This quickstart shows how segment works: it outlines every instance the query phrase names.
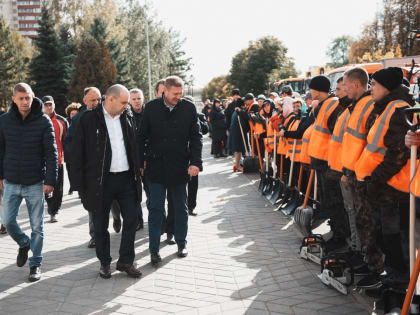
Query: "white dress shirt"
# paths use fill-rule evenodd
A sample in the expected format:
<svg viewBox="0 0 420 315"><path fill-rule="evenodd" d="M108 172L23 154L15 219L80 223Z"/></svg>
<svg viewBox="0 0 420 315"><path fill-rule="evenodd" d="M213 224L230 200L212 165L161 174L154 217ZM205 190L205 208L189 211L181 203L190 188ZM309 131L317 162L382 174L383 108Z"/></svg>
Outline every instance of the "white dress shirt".
<svg viewBox="0 0 420 315"><path fill-rule="evenodd" d="M123 136L121 123L120 122L120 115L113 117L107 113L106 109L103 107L104 116L108 132L111 145L112 155L110 170L110 172L123 172L129 170L129 165Z"/></svg>

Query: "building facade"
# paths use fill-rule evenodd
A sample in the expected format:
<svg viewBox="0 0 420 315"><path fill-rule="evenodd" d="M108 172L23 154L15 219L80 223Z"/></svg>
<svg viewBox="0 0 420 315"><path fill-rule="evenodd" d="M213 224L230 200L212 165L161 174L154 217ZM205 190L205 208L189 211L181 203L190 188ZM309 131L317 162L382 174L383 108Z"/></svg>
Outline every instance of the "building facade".
<svg viewBox="0 0 420 315"><path fill-rule="evenodd" d="M23 37L34 37L37 35L37 31L39 27L38 21L40 20L41 16L41 0L26 0L22 1L18 0L0 0L0 9L3 16L6 22L12 29L17 29Z"/></svg>

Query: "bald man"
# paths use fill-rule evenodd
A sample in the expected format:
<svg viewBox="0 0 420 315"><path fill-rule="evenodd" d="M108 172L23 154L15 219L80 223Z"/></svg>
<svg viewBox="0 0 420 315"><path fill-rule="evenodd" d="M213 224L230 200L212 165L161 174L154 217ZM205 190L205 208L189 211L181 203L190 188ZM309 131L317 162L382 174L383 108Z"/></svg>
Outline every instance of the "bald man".
<svg viewBox="0 0 420 315"><path fill-rule="evenodd" d="M80 118L72 144L71 161L72 182L73 188L79 192L85 208L93 212L93 218L96 243L96 253L101 265L98 275L108 280L111 276L110 236L108 230L110 208L114 199L119 203L123 220L121 244L119 252L120 256L116 266L117 271L126 272L130 277L137 278L141 276L141 272L135 268L133 264L135 255L134 248L135 235L138 218L137 211L138 202L141 202L141 194L142 190L137 142L138 133L135 128L134 118L129 106L129 92L123 85L112 85L107 91L104 105L100 104L90 111L86 111Z"/></svg>

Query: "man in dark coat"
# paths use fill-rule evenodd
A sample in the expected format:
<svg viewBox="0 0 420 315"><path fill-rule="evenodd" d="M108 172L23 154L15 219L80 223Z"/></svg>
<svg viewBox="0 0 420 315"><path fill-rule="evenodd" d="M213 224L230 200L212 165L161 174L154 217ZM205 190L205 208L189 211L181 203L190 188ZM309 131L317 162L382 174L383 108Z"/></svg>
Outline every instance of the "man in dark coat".
<svg viewBox="0 0 420 315"><path fill-rule="evenodd" d="M174 229L175 240L178 246L178 257L187 257L186 242L188 219L186 185L191 176L197 176L202 165L202 136L200 132L196 109L194 104L182 98L184 82L174 75L165 79L165 89L162 98L156 99L146 104L140 132L140 150L141 166L146 162L145 173L149 188L149 200L148 204L149 214L149 248L153 265L161 260L159 253L159 248L162 222L165 211L164 207L166 194L169 194L173 203L175 220ZM146 142L148 142L147 153L146 150Z"/></svg>
<svg viewBox="0 0 420 315"><path fill-rule="evenodd" d="M41 276L42 250L43 243L44 195L52 192L56 183L57 175L58 159L53 126L49 117L43 113L43 104L39 99L34 97L31 87L24 83L19 83L14 87L13 102L9 111L0 117L0 190L4 187L3 206L3 223L6 227L9 234L19 246L19 252L17 258L17 266L22 267L28 259L28 252L31 248L33 254L29 262L30 272L29 281L33 282L39 280ZM31 237L27 236L21 229L16 220L23 197L25 199L31 224Z"/></svg>
<svg viewBox="0 0 420 315"><path fill-rule="evenodd" d="M80 194L84 207L93 213L96 245L96 253L101 265L99 273L101 277L107 279L111 277L110 236L108 230L110 208L113 201L117 200L120 206L123 219L122 237L119 251L120 256L115 269L126 272L130 277L140 277L142 273L133 266L135 256L134 245L137 222L137 206L141 199L142 190L137 142L138 134L135 127L134 118L128 104L129 92L124 86L116 84L107 90L105 102L93 109L85 112L80 118L72 144L71 151L71 167L73 186Z"/></svg>

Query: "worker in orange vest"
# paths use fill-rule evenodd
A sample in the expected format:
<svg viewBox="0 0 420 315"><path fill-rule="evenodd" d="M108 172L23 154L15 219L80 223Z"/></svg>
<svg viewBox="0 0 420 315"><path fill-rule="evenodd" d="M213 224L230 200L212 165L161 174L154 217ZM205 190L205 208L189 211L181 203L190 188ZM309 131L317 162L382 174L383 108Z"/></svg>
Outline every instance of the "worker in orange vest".
<svg viewBox="0 0 420 315"><path fill-rule="evenodd" d="M367 144L355 166L355 173L357 178L356 193L362 197L362 204L358 205L356 221L362 244L366 246L366 258L369 274L357 283L357 287L366 288L377 287L385 281L392 281L392 277L397 277L405 274L408 282L408 253L403 250L402 241L401 232L406 228L401 229L400 212L401 202L405 202L408 198L409 174L408 160L410 154L404 142L404 138L408 130L408 126L405 120L404 109L413 106L415 102L407 87L402 85L403 73L400 68L390 67L376 71L372 76L371 89L371 94L375 103L374 108L367 120L367 126L369 130L367 137ZM381 279L380 275L384 270L385 264L395 272L389 277ZM382 232L382 246L377 240L378 231Z"/></svg>
<svg viewBox="0 0 420 315"><path fill-rule="evenodd" d="M336 163L342 170L342 175L340 183L345 207L349 219L351 247L356 252L361 250L361 245L359 235L356 224L356 208L355 204L360 200L359 195L355 192L356 180L354 170L355 164L366 145L366 141L367 131L365 126L367 118L373 109L374 102L368 90L368 83L369 77L367 71L359 66L346 71L343 77L343 82L344 88L348 96L352 101L352 103L348 110L349 115L344 133L342 137L341 150ZM360 271L356 269L356 275Z"/></svg>
<svg viewBox="0 0 420 315"><path fill-rule="evenodd" d="M308 150L311 161L311 168L315 170L318 178L321 206L327 213L330 219L330 224L333 235L331 239L327 242L327 250L337 250L344 247L348 229L345 210L344 209L343 200L339 183L336 179L327 176L328 166L328 146L338 115L342 110L339 99L329 94L330 86L330 81L326 76L320 75L312 78L309 86L312 97L320 102L315 111L315 117L314 128L311 134Z"/></svg>

